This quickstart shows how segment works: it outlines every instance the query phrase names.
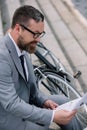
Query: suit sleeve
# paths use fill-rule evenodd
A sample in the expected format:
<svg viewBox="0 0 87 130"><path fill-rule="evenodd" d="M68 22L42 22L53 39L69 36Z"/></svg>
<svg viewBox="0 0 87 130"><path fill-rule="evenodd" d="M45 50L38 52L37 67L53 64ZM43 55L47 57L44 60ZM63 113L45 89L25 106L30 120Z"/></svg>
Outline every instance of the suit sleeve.
<svg viewBox="0 0 87 130"><path fill-rule="evenodd" d="M10 114L14 114L14 116L17 116L23 119L38 123L40 124L49 125L51 120L53 111L52 110L42 109L33 105L31 105L27 103L19 97L15 89L14 83L12 79L12 72L11 67L7 59L7 57L4 57L0 55L0 102L5 111L9 112Z"/></svg>

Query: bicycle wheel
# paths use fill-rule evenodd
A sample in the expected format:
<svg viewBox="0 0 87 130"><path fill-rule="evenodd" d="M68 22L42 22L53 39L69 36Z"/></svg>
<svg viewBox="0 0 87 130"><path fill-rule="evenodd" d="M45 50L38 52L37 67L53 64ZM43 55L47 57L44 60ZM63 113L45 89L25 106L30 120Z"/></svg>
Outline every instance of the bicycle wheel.
<svg viewBox="0 0 87 130"><path fill-rule="evenodd" d="M49 94L58 94L67 96L70 100L71 100L81 97L80 93L72 86L70 85L68 81L65 81L65 79L59 75L51 71L44 70L43 69L41 73L40 71L38 74L38 72L35 74L37 79L37 84L39 89L44 92L48 95ZM77 117L81 124L82 124L82 125L84 129L87 125L87 106L85 105L80 109L78 110Z"/></svg>
<svg viewBox="0 0 87 130"><path fill-rule="evenodd" d="M37 84L39 88L40 89L44 91L44 89L50 94L62 94L66 96L72 100L73 99L78 98L76 97L81 97L80 93L72 86L70 84L67 80L62 77L54 72L45 70L44 70L40 73L36 74L37 80Z"/></svg>

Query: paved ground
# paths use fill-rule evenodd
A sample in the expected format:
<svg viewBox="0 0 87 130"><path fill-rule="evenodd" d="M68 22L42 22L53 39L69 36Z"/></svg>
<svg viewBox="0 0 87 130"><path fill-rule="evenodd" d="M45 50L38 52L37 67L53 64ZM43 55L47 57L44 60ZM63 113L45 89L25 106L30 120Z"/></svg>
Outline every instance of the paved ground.
<svg viewBox="0 0 87 130"><path fill-rule="evenodd" d="M45 25L46 37L45 35L43 39L40 40L45 43L43 44L48 48L58 57L70 72L72 74L78 70L82 71L82 75L78 80L74 81L76 82L76 89L82 94L86 92L87 90L87 22L85 18L80 14L71 1L72 0L14 0L0 0L0 38L3 36L6 31L10 26L12 15L15 9L20 6L26 4L32 5L42 11L45 17ZM35 64L37 62L37 58L33 55L32 56L32 60ZM79 0L76 1L79 2Z"/></svg>
<svg viewBox="0 0 87 130"><path fill-rule="evenodd" d="M83 16L87 18L87 0L72 0L72 1L75 6L80 12L82 15L85 15Z"/></svg>

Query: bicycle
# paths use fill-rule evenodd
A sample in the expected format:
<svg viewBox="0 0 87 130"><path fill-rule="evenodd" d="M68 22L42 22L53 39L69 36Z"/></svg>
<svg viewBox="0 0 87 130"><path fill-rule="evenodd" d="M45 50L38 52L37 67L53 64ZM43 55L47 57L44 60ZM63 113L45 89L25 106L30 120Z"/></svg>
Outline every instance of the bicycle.
<svg viewBox="0 0 87 130"><path fill-rule="evenodd" d="M55 94L59 94L59 92L58 89L60 89L62 93L66 96L68 94L68 96L70 98L70 96L68 90L66 89L67 91L65 91L65 88L69 88L71 90L71 89L74 89L72 90L74 93L77 93L77 97L81 97L80 93L75 88L74 78L78 78L81 75L81 72L79 70L78 73L77 73L74 76L70 74L66 69L63 64L63 65L58 58L55 57L55 55L49 50L42 43L39 42L37 45L36 51L35 54L39 58L41 62L43 62L44 65L42 65L41 67L36 67L35 71L37 70L37 72L35 72L35 74L38 73L39 76L38 77L40 77L40 79L38 81L41 80L41 77L48 77L46 75L48 75L48 72L51 73L51 75L55 75L56 74L56 76L55 77L58 77L60 81L60 84L61 82L63 83L60 85L58 83L55 84L55 82L54 82L55 85L54 86L52 85L52 87L51 86L50 87L48 87L45 85L45 87L47 87L47 89L50 91L51 94L55 93ZM58 87L55 87L56 85L57 84ZM49 56L50 60L48 59ZM45 74L42 74L44 72ZM39 75L41 74L42 76ZM45 76L42 75L45 75ZM68 86L70 86L68 87ZM55 89L55 88L57 88ZM56 90L54 91L54 90ZM47 73L47 74L46 73ZM53 77L53 76L52 76ZM52 81L53 82L53 81ZM50 83L49 83L50 84ZM74 91L75 90L75 91Z"/></svg>
<svg viewBox="0 0 87 130"><path fill-rule="evenodd" d="M71 76L71 74L67 71L65 67L60 61L60 59L59 59L48 49L42 44L44 43L39 42L37 45L36 51L35 54L40 60L41 61L45 64L47 68L52 69L58 72L60 71L62 74L62 72L65 73L63 72L67 73L67 75ZM79 78L81 74L81 71L77 71L73 76L75 78Z"/></svg>
<svg viewBox="0 0 87 130"><path fill-rule="evenodd" d="M45 47L42 43L38 43L35 54L43 64L41 66L37 66L34 68L34 72L36 76L36 80L38 88L44 91L48 94L61 94L66 96L71 100L81 97L81 94L76 90L74 82L74 78L78 78L81 74L81 73L79 70L75 75L71 75L62 64L59 59L56 58L52 52ZM85 122L85 118L87 121L87 117L83 114L87 112L87 107L85 104L81 110L80 112L79 110L79 116L81 120L81 124L83 120L84 124L82 124L84 127L85 128L87 123ZM49 56L51 60L46 59L49 58L46 56Z"/></svg>
<svg viewBox="0 0 87 130"><path fill-rule="evenodd" d="M64 77L66 75L62 76L58 73L52 70L48 69L47 70L45 66L38 66L40 67L36 67L34 70L35 76L36 74L36 79L38 88L42 89L42 84L49 92L49 94L61 94L66 96L70 99L72 100L73 99L79 97L81 97L80 93L74 88L75 87L71 85L70 80L69 80Z"/></svg>

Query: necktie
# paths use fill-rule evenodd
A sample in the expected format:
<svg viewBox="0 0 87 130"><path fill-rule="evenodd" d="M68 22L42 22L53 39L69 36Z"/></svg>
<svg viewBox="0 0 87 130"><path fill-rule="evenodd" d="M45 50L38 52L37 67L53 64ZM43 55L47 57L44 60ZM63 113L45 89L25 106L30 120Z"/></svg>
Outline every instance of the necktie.
<svg viewBox="0 0 87 130"><path fill-rule="evenodd" d="M23 70L26 81L27 81L26 70L25 71L24 60L24 55L21 55L20 58Z"/></svg>

